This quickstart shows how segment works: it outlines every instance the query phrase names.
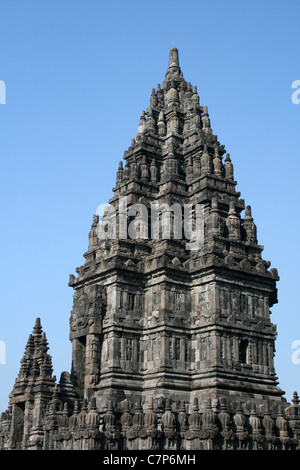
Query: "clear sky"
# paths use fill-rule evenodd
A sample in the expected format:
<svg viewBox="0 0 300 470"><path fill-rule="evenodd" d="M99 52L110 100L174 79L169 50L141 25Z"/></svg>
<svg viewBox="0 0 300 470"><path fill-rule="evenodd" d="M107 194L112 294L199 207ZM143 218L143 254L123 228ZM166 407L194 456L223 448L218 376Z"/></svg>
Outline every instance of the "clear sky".
<svg viewBox="0 0 300 470"><path fill-rule="evenodd" d="M272 308L272 321L278 326L275 365L280 384L289 402L295 389L300 393L300 364L292 361L293 343L300 340L299 284L299 143L300 105L292 103L292 83L300 78L300 0L205 1L199 0L129 0L125 1L107 0L0 0L0 78L6 85L6 104L0 104L1 214L1 256L0 339L6 347L6 362L0 365L0 411L4 411L18 371L28 337L32 331L36 317L40 317L48 339L56 376L71 367L71 344L69 340L69 322L73 291L68 285L69 274L85 261L82 256L88 245L88 234L96 208L111 197L118 164L136 134L141 110L148 108L152 88L163 81L167 67L169 50L173 43L179 50L180 64L185 79L197 86L201 105L207 105L213 130L231 156L241 197L250 205L257 226L259 244L266 246L262 256L279 270L278 304Z"/></svg>

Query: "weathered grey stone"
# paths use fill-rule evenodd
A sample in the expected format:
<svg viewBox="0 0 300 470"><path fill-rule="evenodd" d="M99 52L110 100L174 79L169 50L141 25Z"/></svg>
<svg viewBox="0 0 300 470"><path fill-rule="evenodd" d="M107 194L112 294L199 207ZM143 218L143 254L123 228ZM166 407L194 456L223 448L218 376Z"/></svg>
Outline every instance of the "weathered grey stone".
<svg viewBox="0 0 300 470"><path fill-rule="evenodd" d="M75 290L70 320L70 340L72 344L72 370L63 373L58 385L54 376L46 339L38 319L28 341L18 377L11 393L9 408L0 420L0 449L6 449L190 449L295 449L300 447L300 411L298 394L294 394L292 405L287 403L279 386L274 367L276 328L270 321L270 309L277 300L278 271L262 258L263 247L258 245L256 229L251 209L235 190L234 170L231 158L212 131L207 107L200 105L197 89L185 81L180 68L177 48L172 48L164 82L151 92L150 105L141 115L137 133L118 168L114 193L99 225L99 216L93 216L84 266L77 268L77 277L70 275L69 285ZM177 224L186 204L191 205L195 222L196 205L202 205L204 221L203 246L194 251L181 235L182 223ZM150 228L147 222L155 203L173 208L169 219L162 214ZM126 195L128 212L123 219L120 203Z"/></svg>

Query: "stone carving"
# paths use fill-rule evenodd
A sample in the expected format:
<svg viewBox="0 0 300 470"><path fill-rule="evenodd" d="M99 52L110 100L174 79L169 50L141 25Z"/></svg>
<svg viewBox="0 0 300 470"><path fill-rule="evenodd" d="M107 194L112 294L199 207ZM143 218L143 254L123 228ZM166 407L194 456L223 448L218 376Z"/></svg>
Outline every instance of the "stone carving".
<svg viewBox="0 0 300 470"><path fill-rule="evenodd" d="M70 340L72 344L72 371L62 373L58 384L54 375L46 337L38 318L27 342L19 373L10 396L9 408L0 419L0 449L110 450L143 449L164 450L239 449L300 449L300 422L299 399L295 392L291 405L286 400L275 375L274 362L276 327L271 323L270 310L277 299L278 271L262 258L263 247L259 245L252 210L237 193L231 157L212 130L207 106L200 104L198 90L184 79L179 64L178 50L171 47L168 67L163 83L152 90L149 106L142 113L136 134L118 167L113 195L99 225L99 215L94 215L89 233L84 265L76 269L77 276L70 275L69 284L75 291L70 320ZM170 211L168 222L159 214L155 235L149 222L151 204L181 209ZM197 237L196 210L199 204L203 208L201 244L193 244ZM174 226L187 203L191 208L188 219ZM121 217L124 194L126 198L125 218ZM180 238L180 228L189 228ZM149 217L140 217L145 210Z"/></svg>
<svg viewBox="0 0 300 470"><path fill-rule="evenodd" d="M87 289L81 288L74 293L73 300L73 308L71 313L70 324L71 331L75 331L83 329L96 323L100 323L100 319L103 313L104 309L104 305L105 301L104 294L102 287L98 285L93 285Z"/></svg>

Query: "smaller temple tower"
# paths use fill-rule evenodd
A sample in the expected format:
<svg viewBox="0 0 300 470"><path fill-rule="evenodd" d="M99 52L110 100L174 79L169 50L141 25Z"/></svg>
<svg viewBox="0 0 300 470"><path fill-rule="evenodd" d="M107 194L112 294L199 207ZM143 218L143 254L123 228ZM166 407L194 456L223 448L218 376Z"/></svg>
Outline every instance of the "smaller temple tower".
<svg viewBox="0 0 300 470"><path fill-rule="evenodd" d="M46 407L51 398L56 379L53 375L52 359L48 352L48 345L45 333L42 330L40 319L37 318L32 332L29 336L26 346L19 373L10 396L10 407L11 419L10 432L8 442L8 448L17 449L29 447L33 449L38 449L42 447L43 439L43 430L41 426L41 420L44 415Z"/></svg>
<svg viewBox="0 0 300 470"><path fill-rule="evenodd" d="M9 408L7 412L3 414L2 419L4 422L9 420L9 432L5 433L5 425L2 431L3 440L6 440L5 448L18 450L23 449L38 450L43 448L44 444L44 430L43 425L46 412L53 402L53 398L57 393L56 377L53 375L52 358L48 353L48 344L46 336L42 329L40 318L37 318L32 332L29 336L26 346L19 373L10 396ZM60 390L59 403L62 407L65 403L71 403L75 396L68 372L64 372L61 376L61 380L59 386Z"/></svg>

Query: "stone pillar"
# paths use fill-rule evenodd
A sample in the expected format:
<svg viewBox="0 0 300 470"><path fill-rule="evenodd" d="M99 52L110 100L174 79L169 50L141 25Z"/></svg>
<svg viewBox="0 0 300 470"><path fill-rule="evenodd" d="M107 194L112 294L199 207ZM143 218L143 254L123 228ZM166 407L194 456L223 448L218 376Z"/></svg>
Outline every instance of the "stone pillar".
<svg viewBox="0 0 300 470"><path fill-rule="evenodd" d="M235 362L239 362L239 341L237 337L234 337L233 340L233 346L234 356L234 360Z"/></svg>
<svg viewBox="0 0 300 470"><path fill-rule="evenodd" d="M169 365L169 342L170 338L168 337L167 332L163 331L161 334L160 349L160 367L164 367L167 365Z"/></svg>
<svg viewBox="0 0 300 470"><path fill-rule="evenodd" d="M32 426L29 441L29 450L42 450L43 446L44 438L44 434L42 426L42 419L44 416L47 402L39 393L35 398L33 410L32 421Z"/></svg>
<svg viewBox="0 0 300 470"><path fill-rule="evenodd" d="M185 338L181 338L180 341L180 355L181 367L183 368L185 367L186 357L186 353L185 342L186 342Z"/></svg>
<svg viewBox="0 0 300 470"><path fill-rule="evenodd" d="M274 362L273 358L274 352L274 348L272 343L269 343L268 345L268 349L269 369L269 373L273 373L274 369Z"/></svg>
<svg viewBox="0 0 300 470"><path fill-rule="evenodd" d="M93 388L97 385L99 381L100 369L100 334L88 334L86 337L85 365L85 375L84 379L85 383L85 398L89 399Z"/></svg>
<svg viewBox="0 0 300 470"><path fill-rule="evenodd" d="M9 440L9 444L8 449L20 449L22 445L24 430L24 422L25 402L19 403L12 403L12 416L10 430Z"/></svg>
<svg viewBox="0 0 300 470"><path fill-rule="evenodd" d="M71 370L72 383L74 384L75 390L78 395L82 397L84 388L85 367L86 355L86 335L81 337L73 338L72 341L72 372Z"/></svg>

